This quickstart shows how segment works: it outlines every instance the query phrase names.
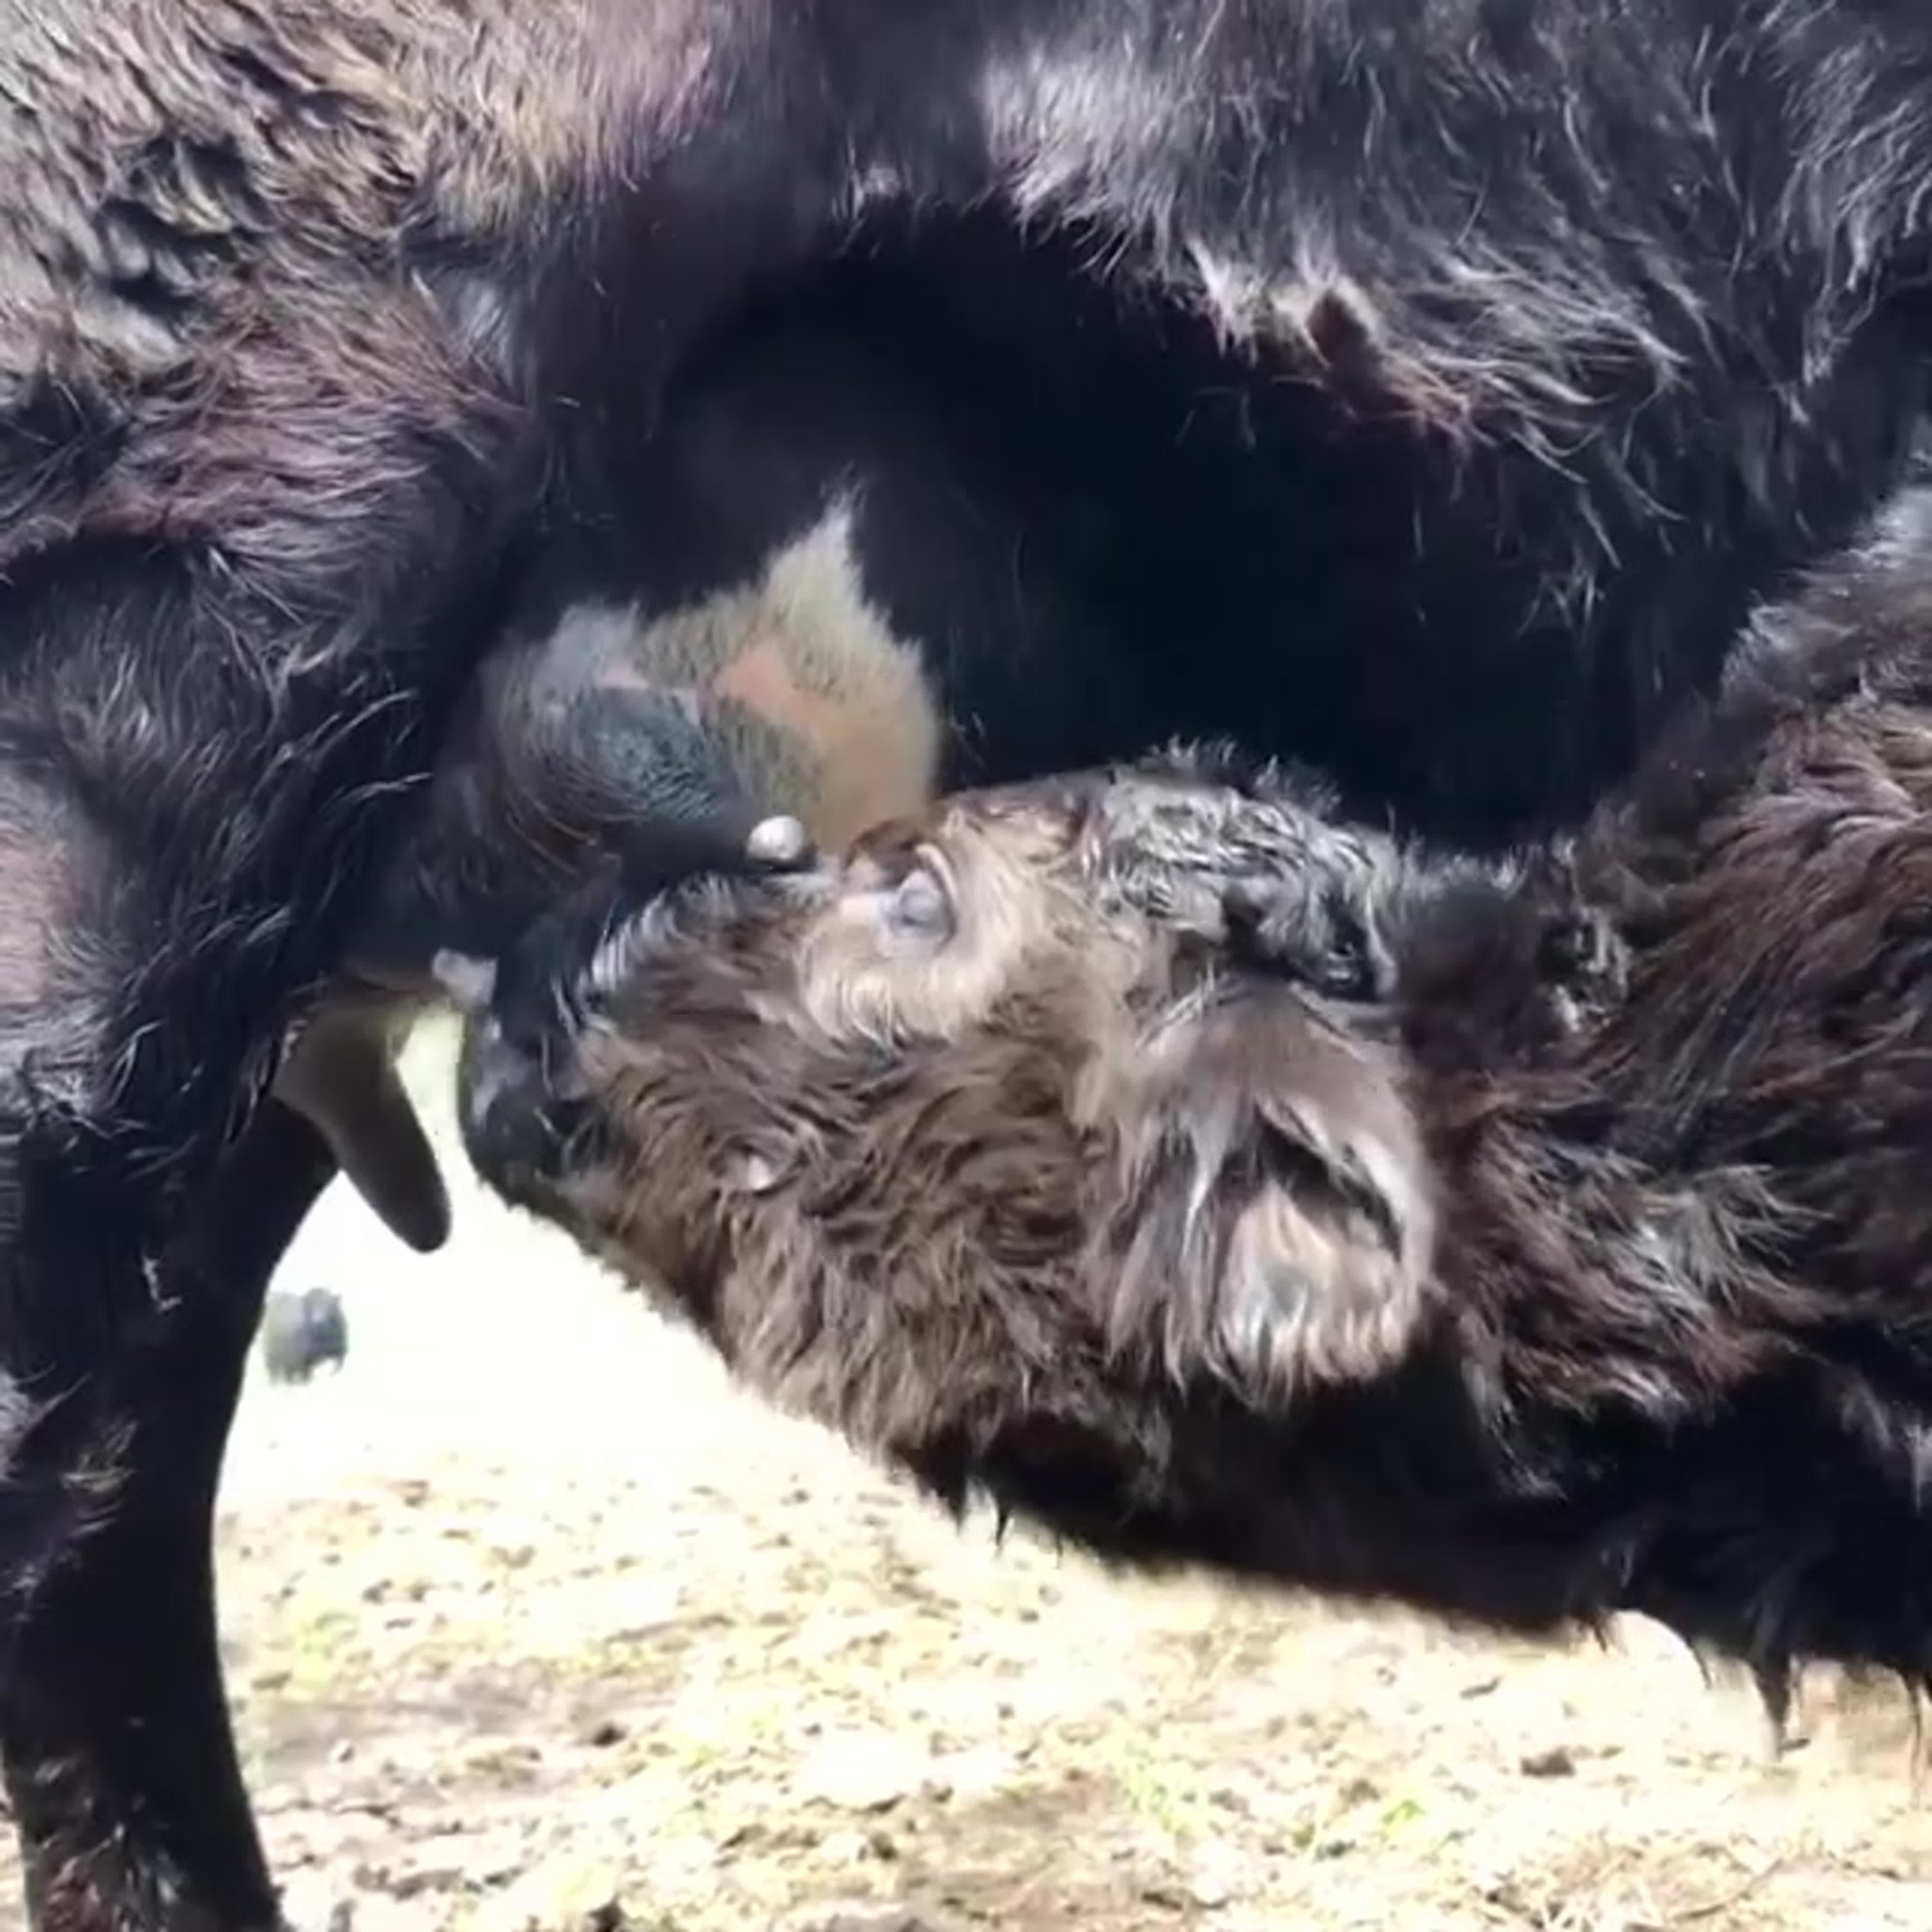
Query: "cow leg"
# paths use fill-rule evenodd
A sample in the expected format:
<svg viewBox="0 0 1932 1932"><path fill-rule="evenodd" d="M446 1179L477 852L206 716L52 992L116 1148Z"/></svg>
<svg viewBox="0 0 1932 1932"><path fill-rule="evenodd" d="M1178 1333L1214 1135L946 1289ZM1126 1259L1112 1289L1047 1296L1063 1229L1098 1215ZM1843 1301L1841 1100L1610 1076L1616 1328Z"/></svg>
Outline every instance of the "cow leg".
<svg viewBox="0 0 1932 1932"><path fill-rule="evenodd" d="M0 1706L0 1754L20 1838L30 1918L40 1932L123 1932L123 1928L243 1932L279 1924L278 1902L242 1778L224 1689L217 1637L212 1545L214 1508L222 1460L260 1309L273 1268L335 1168L318 1135L286 1108L267 1102L229 1154L159 1270L154 1319L115 1364L115 1412L128 1419L112 1510L80 1532L44 1573L18 1632L9 1694Z"/></svg>

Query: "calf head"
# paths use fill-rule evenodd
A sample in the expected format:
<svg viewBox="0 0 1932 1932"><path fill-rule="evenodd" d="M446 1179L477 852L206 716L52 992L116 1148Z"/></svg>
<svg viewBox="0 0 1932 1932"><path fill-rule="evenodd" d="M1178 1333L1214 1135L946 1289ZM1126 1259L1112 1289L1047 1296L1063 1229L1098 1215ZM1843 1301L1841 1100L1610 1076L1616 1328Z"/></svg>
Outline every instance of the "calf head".
<svg viewBox="0 0 1932 1932"><path fill-rule="evenodd" d="M932 1475L959 1462L975 1470L1021 1437L1106 1445L1114 1486L1156 1479L1178 1414L1197 1397L1270 1412L1307 1383L1370 1377L1403 1354L1422 1316L1434 1228L1426 1161L1374 1004L1349 1006L1326 989L1364 950L1359 921L1336 914L1369 863L1288 796L1264 800L1160 769L968 794L862 836L842 857L782 874L698 879L633 911L608 898L562 908L472 994L458 1105L467 1145L485 1180L669 1301L764 1391ZM1280 918L1265 959L1236 943L1228 910L1266 865L1291 884L1304 911ZM1326 890L1297 871L1329 866Z"/></svg>

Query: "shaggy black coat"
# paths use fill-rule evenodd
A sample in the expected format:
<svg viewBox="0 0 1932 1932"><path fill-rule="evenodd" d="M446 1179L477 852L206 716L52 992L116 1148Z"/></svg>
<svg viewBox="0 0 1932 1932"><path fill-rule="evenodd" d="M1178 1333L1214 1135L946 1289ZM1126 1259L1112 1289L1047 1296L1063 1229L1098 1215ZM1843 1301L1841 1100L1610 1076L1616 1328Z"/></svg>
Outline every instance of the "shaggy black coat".
<svg viewBox="0 0 1932 1932"><path fill-rule="evenodd" d="M234 1810L156 1786L141 1747L98 1718L75 1594L139 1603L80 1532L141 1482L128 1380L181 1304L162 1280L196 1198L271 1084L288 1031L342 964L372 866L519 572L558 529L623 509L612 450L647 442L666 381L776 304L817 305L946 368L968 430L1039 409L1010 466L1066 569L1078 570L1115 515L1162 536L1108 594L1138 614L1120 656L1178 730L1241 728L1332 762L1367 793L1480 831L1585 801L1686 685L1710 674L1753 590L1840 532L1893 481L1922 406L1932 25L1910 0L1538 0L1495 8L1396 0L915 0L888 8L712 0L45 0L0 26L0 1748L43 1918L85 1926L266 1919L273 1895Z"/></svg>

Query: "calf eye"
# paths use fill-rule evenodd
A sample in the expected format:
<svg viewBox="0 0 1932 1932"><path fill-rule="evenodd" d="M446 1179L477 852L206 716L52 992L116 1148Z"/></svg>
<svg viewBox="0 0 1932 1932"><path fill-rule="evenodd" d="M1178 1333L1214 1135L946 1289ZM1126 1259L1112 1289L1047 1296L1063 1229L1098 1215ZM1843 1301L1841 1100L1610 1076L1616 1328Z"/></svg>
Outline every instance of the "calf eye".
<svg viewBox="0 0 1932 1932"><path fill-rule="evenodd" d="M895 929L922 938L941 938L950 935L954 926L954 908L944 878L922 852L920 862L910 868L894 888L887 901L888 918Z"/></svg>

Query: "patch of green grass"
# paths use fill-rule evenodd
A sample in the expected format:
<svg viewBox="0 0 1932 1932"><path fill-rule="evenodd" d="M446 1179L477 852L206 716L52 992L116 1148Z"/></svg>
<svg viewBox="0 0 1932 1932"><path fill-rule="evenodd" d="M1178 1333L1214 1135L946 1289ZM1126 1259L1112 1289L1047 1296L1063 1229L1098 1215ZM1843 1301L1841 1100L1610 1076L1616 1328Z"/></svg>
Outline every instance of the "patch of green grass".
<svg viewBox="0 0 1932 1932"><path fill-rule="evenodd" d="M1214 1808L1192 1784L1154 1758L1135 1750L1126 1751L1112 1768L1114 1780L1133 1811L1174 1840L1184 1841L1210 1834L1214 1828Z"/></svg>
<svg viewBox="0 0 1932 1932"><path fill-rule="evenodd" d="M1421 1821L1424 1815L1422 1804L1413 1796L1402 1796L1386 1804L1376 1824L1377 1835L1391 1835Z"/></svg>
<svg viewBox="0 0 1932 1932"><path fill-rule="evenodd" d="M262 1646L250 1674L260 1682L276 1684L276 1696L286 1700L317 1700L326 1696L365 1662L364 1623L346 1609L316 1608L296 1615L289 1605L279 1620L271 1642Z"/></svg>
<svg viewBox="0 0 1932 1932"><path fill-rule="evenodd" d="M1420 1799L1408 1793L1385 1800L1370 1791L1346 1790L1335 1796L1325 1796L1313 1802L1286 1835L1290 1847L1304 1856L1320 1858L1337 1858L1376 1850L1414 1833L1426 1819L1425 1808Z"/></svg>

